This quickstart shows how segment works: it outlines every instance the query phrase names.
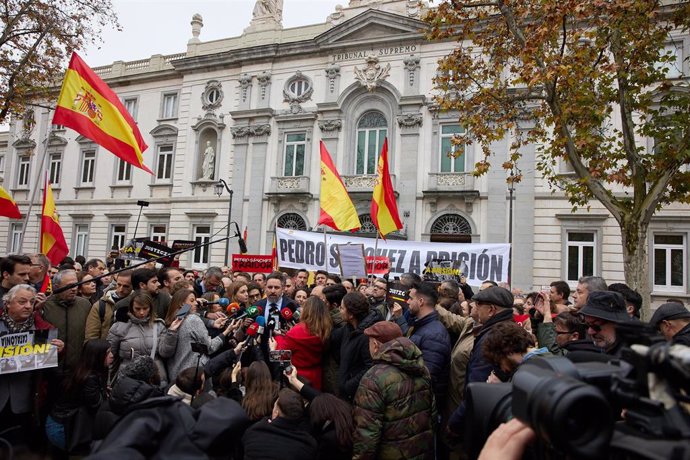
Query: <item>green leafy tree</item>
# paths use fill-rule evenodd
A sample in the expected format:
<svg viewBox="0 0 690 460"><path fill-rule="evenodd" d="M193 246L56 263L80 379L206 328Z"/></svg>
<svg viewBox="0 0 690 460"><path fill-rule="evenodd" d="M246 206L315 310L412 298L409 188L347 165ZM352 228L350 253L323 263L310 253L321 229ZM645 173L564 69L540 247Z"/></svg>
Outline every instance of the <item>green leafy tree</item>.
<svg viewBox="0 0 690 460"><path fill-rule="evenodd" d="M475 166L475 175L481 175L490 168L491 143L513 135L509 157L501 166L511 172L509 180L520 181L520 148L530 142L545 145L536 158L537 171L556 189L563 191L575 209L596 198L618 222L621 231L626 283L642 294L648 308L650 290L647 248L648 225L655 212L670 202L690 202L690 174L682 167L690 163L690 98L687 78L668 79L669 71L684 65L663 49L675 35L687 36L690 23L689 2L641 0L517 0L475 1L445 0L425 15L431 40L456 40L459 45L439 62L438 103L440 110L457 110L472 138L455 138L454 143L476 142L482 147L483 157ZM557 165L566 160L575 172L575 179L559 175ZM654 139L654 149L647 148L647 139Z"/></svg>
<svg viewBox="0 0 690 460"><path fill-rule="evenodd" d="M78 51L97 41L103 28L107 26L119 29L119 25L110 0L1 0L0 5L0 18L3 27L0 33L0 124L4 123L9 115L22 114L33 101L46 98L47 91L58 83L67 60L73 51Z"/></svg>

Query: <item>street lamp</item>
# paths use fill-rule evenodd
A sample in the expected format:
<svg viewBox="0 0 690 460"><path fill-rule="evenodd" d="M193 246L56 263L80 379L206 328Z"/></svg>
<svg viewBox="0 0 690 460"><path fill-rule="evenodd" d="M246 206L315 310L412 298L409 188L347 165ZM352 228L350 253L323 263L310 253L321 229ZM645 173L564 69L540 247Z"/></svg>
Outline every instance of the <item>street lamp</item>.
<svg viewBox="0 0 690 460"><path fill-rule="evenodd" d="M232 205L233 191L228 185L226 181L220 178L214 186L214 190L215 194L219 197L223 194L223 189L227 190L229 194L229 201L227 221L226 232L226 246L224 262L224 266L229 266L229 253L230 235L231 213Z"/></svg>

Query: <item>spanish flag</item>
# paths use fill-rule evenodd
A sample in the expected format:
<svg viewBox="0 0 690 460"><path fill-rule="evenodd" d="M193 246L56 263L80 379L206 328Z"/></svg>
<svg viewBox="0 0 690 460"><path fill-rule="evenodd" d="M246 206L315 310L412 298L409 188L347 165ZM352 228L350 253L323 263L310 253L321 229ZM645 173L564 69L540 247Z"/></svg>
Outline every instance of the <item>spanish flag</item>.
<svg viewBox="0 0 690 460"><path fill-rule="evenodd" d="M41 223L41 253L45 254L53 265L58 265L69 252L62 229L60 225L53 196L51 185L46 172Z"/></svg>
<svg viewBox="0 0 690 460"><path fill-rule="evenodd" d="M4 188L0 186L0 216L8 217L14 219L20 219L21 215L18 206L9 194Z"/></svg>
<svg viewBox="0 0 690 460"><path fill-rule="evenodd" d="M357 230L361 225L355 208L326 148L322 140L320 144L321 168L320 209L320 216L317 224L326 225L338 231Z"/></svg>
<svg viewBox="0 0 690 460"><path fill-rule="evenodd" d="M383 145L377 168L378 176L374 190L371 205L371 217L374 224L382 237L393 231L401 229L403 226L400 220L393 188L388 167L388 143L386 138Z"/></svg>
<svg viewBox="0 0 690 460"><path fill-rule="evenodd" d="M77 54L73 53L65 75L52 123L69 127L108 150L123 160L153 175L153 173L143 162L143 153L147 147L136 124L117 96L84 62Z"/></svg>

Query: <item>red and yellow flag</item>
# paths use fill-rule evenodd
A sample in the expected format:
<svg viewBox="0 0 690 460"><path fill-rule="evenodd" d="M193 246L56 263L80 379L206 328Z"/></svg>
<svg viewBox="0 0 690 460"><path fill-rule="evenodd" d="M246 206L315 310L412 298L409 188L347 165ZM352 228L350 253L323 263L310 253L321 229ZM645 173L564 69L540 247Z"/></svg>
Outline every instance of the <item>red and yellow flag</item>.
<svg viewBox="0 0 690 460"><path fill-rule="evenodd" d="M0 186L0 216L8 217L14 219L21 219L21 214L17 204L10 195L4 188Z"/></svg>
<svg viewBox="0 0 690 460"><path fill-rule="evenodd" d="M147 147L136 124L117 96L84 62L77 54L73 53L65 75L52 123L69 127L103 147L125 161L152 174L151 170L143 163L143 153Z"/></svg>
<svg viewBox="0 0 690 460"><path fill-rule="evenodd" d="M371 206L371 217L374 224L382 237L393 231L400 230L403 226L399 217L396 201L388 167L388 143L386 138L383 145L377 168L378 176L376 184L374 188Z"/></svg>
<svg viewBox="0 0 690 460"><path fill-rule="evenodd" d="M272 256L272 267L273 271L277 271L279 268L277 252L276 239L275 233L273 237L272 250L271 254Z"/></svg>
<svg viewBox="0 0 690 460"><path fill-rule="evenodd" d="M41 224L41 253L45 254L53 265L58 265L69 252L62 229L60 225L52 192L52 188L46 173Z"/></svg>
<svg viewBox="0 0 690 460"><path fill-rule="evenodd" d="M322 140L320 144L321 168L320 209L320 216L317 224L322 224L339 231L358 230L361 226L356 210L326 148Z"/></svg>

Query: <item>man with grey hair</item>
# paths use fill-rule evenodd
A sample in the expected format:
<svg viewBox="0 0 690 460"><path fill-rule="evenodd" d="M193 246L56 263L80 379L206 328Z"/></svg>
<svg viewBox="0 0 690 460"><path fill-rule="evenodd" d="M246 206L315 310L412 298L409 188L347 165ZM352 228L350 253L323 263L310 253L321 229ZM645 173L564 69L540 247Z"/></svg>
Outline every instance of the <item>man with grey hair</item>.
<svg viewBox="0 0 690 460"><path fill-rule="evenodd" d="M60 357L59 367L61 372L70 373L74 371L80 359L85 336L85 324L92 305L87 299L77 296L77 286L75 286L60 292L61 288L77 284L77 273L73 270L62 270L53 277L53 292L59 291L50 296L46 302L42 314L44 319L58 328L58 338L64 342L65 346L64 352Z"/></svg>
<svg viewBox="0 0 690 460"><path fill-rule="evenodd" d="M49 259L43 253L35 253L30 256L31 262L31 266L29 276L30 283L40 292L51 264Z"/></svg>
<svg viewBox="0 0 690 460"><path fill-rule="evenodd" d="M225 289L222 280L223 274L221 268L217 267L209 267L206 271L202 280L196 282L193 287L197 297L201 297L205 292L217 292L221 297L225 297Z"/></svg>
<svg viewBox="0 0 690 460"><path fill-rule="evenodd" d="M38 381L36 374L42 372L34 370L30 372L18 372L5 374L0 377L0 432L6 444L17 446L27 444L31 441L32 431L32 410L34 406L33 398L38 388ZM0 314L0 335L11 334L29 333L34 331L51 329L52 325L44 321L33 308L36 302L36 291L34 287L28 284L17 284L11 288L2 299L3 310ZM54 339L50 341L59 354L64 344L60 340Z"/></svg>
<svg viewBox="0 0 690 460"><path fill-rule="evenodd" d="M608 286L606 282L602 277L596 276L586 276L580 278L575 291L572 295L573 301L573 310L577 312L586 305L588 296L593 292L602 291L608 291Z"/></svg>

